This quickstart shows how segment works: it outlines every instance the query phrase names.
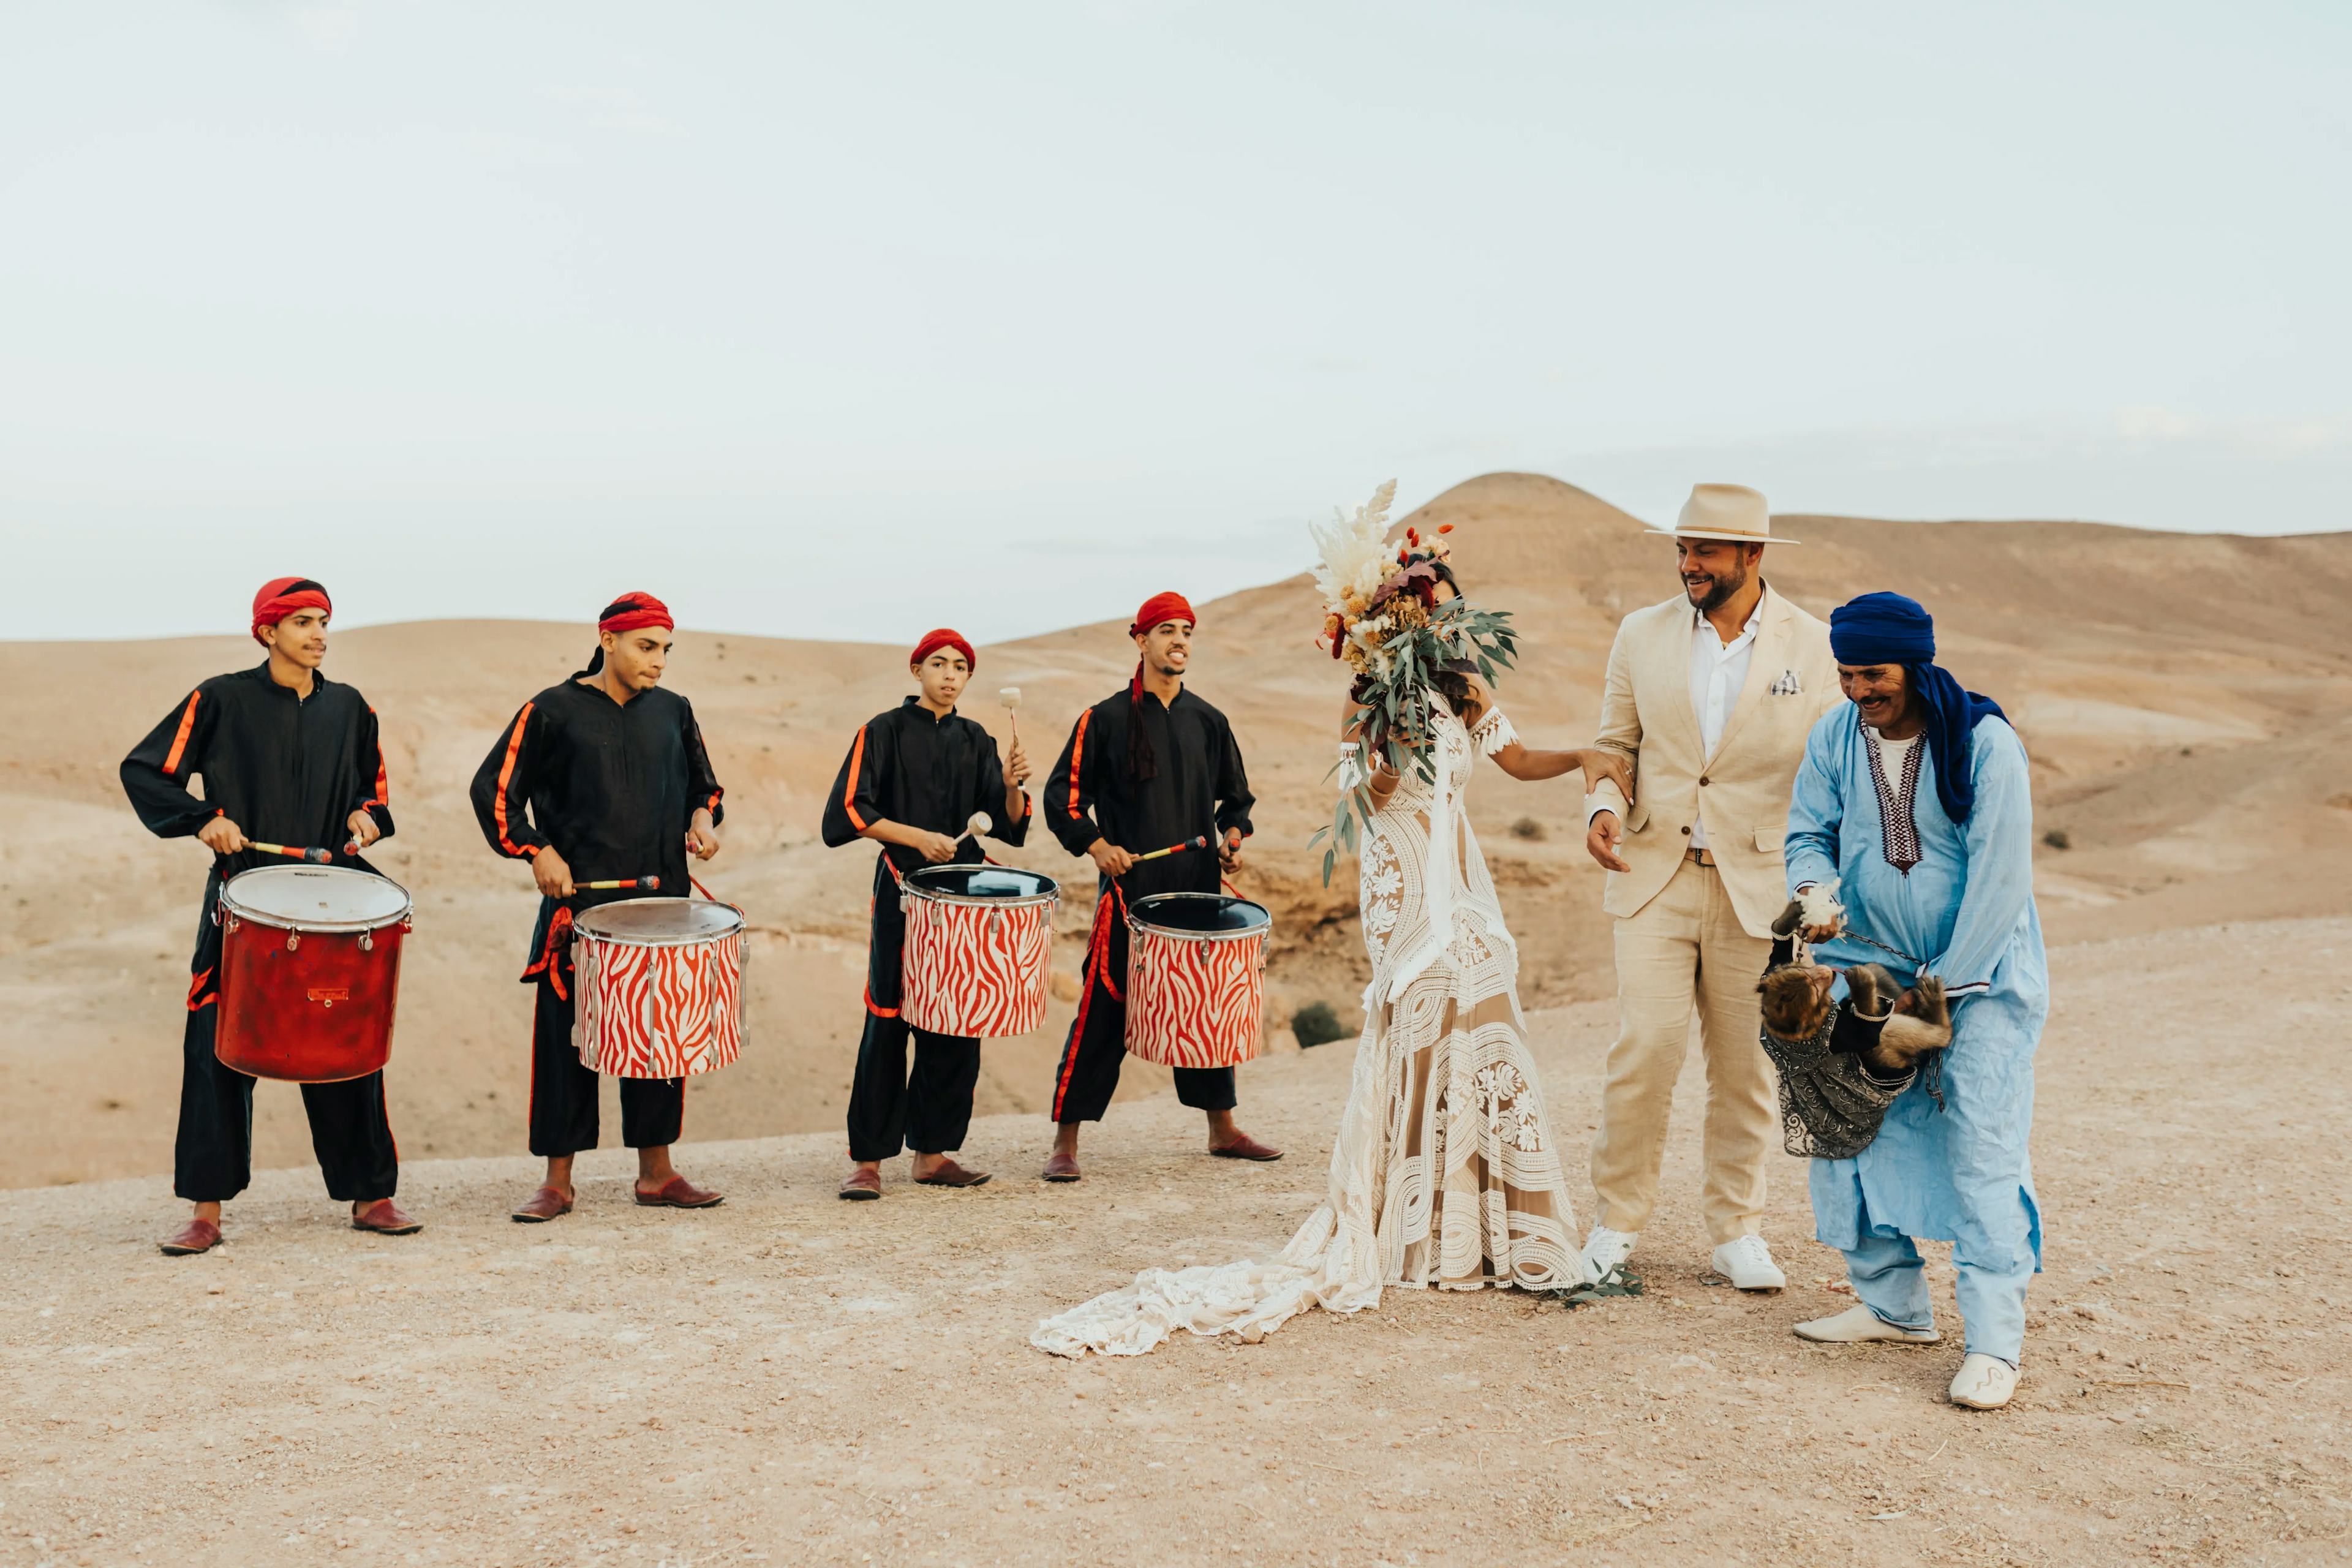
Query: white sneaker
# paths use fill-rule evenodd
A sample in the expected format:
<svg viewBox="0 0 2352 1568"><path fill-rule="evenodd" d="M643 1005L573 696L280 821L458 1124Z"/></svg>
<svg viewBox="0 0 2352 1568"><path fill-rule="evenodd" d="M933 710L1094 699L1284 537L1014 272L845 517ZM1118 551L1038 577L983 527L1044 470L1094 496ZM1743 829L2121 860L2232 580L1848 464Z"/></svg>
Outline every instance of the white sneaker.
<svg viewBox="0 0 2352 1568"><path fill-rule="evenodd" d="M1775 1263L1763 1238L1750 1233L1715 1248L1711 1259L1713 1270L1728 1279L1736 1289L1745 1291L1779 1291L1786 1286L1785 1275Z"/></svg>
<svg viewBox="0 0 2352 1568"><path fill-rule="evenodd" d="M2011 1400L2020 1377L2019 1370L2000 1358L1979 1352L1969 1352L1948 1390L1952 1404L1972 1409L1989 1410L2000 1408Z"/></svg>
<svg viewBox="0 0 2352 1568"><path fill-rule="evenodd" d="M1606 1278L1609 1272L1623 1264L1633 1249L1638 1239L1638 1233L1619 1232L1597 1224L1591 1233L1581 1255L1592 1279L1596 1281Z"/></svg>
<svg viewBox="0 0 2352 1568"><path fill-rule="evenodd" d="M1884 1321L1864 1304L1858 1304L1835 1316L1797 1323L1792 1330L1798 1337L1822 1343L1846 1343L1889 1342L1923 1344L1939 1342L1940 1333L1932 1327L1916 1331Z"/></svg>

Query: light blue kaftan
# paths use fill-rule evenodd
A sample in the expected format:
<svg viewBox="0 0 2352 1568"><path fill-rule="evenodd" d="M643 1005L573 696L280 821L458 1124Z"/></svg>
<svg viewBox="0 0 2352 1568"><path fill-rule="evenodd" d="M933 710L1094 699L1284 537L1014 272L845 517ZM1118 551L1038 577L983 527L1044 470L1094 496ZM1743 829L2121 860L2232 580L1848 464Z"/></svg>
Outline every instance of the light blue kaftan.
<svg viewBox="0 0 2352 1568"><path fill-rule="evenodd" d="M1845 1251L1857 1296L1886 1321L1921 1328L1932 1321L1915 1240L1951 1240L1969 1348L2017 1363L2022 1343L2026 1285L2040 1267L2041 1230L2027 1149L2032 1102L2032 1062L2048 1006L2047 968L2032 886L2032 814L2027 755L2013 730L1993 716L1976 725L1969 752L1975 794L1969 821L1956 826L1941 808L1927 738L1910 746L1895 777L1888 778L1854 706L1843 704L1815 724L1794 786L1785 848L1789 886L1835 882L1852 929L1918 958L1945 985L1953 1006L1954 1039L1941 1059L1941 1110L1927 1094L1926 1072L1891 1105L1879 1136L1854 1159L1811 1161L1811 1191L1819 1240ZM1878 962L1907 983L1913 965L1844 935L1815 949L1816 962L1839 966Z"/></svg>

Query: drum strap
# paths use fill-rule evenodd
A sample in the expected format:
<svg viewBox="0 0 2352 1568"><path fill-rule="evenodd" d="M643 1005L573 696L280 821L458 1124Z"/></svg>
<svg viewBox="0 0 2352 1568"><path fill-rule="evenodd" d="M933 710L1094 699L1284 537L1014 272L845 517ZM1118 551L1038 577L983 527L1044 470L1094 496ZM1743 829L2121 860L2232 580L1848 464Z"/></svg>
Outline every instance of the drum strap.
<svg viewBox="0 0 2352 1568"><path fill-rule="evenodd" d="M551 918L541 954L522 973L521 979L530 980L544 974L559 999L569 1000L565 973L569 968L569 938L574 921L573 910L567 905L561 905Z"/></svg>
<svg viewBox="0 0 2352 1568"><path fill-rule="evenodd" d="M1116 906L1116 919L1123 922L1129 917L1123 891L1114 880L1110 887L1110 897L1098 900L1097 916L1091 937L1088 967L1091 974L1098 977L1113 1001L1124 1002L1120 979L1110 975L1107 953L1112 929L1112 906Z"/></svg>

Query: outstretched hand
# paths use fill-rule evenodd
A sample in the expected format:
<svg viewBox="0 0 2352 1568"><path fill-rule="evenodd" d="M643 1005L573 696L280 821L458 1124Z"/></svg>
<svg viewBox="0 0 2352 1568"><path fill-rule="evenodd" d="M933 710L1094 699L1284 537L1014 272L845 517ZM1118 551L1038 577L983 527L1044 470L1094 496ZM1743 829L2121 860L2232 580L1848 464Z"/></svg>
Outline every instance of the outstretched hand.
<svg viewBox="0 0 2352 1568"><path fill-rule="evenodd" d="M1587 848L1592 858L1607 869L1618 872L1629 872L1632 868L1618 853L1618 847L1622 842L1622 831L1617 816L1613 811L1604 810L1594 815L1588 829Z"/></svg>

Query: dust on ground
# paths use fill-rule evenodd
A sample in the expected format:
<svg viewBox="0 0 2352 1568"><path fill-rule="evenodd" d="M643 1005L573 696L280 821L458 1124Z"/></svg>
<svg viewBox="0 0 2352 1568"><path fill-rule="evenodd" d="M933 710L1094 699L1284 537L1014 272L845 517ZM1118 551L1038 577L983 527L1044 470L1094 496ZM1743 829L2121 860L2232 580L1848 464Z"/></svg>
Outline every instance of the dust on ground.
<svg viewBox="0 0 2352 1568"><path fill-rule="evenodd" d="M882 1204L839 1204L835 1134L683 1146L683 1167L730 1194L724 1207L691 1215L632 1207L623 1151L583 1157L581 1212L541 1228L505 1220L536 1170L518 1158L412 1162L401 1196L429 1226L409 1239L354 1236L306 1169L269 1172L229 1211L229 1243L210 1257L166 1260L152 1244L179 1215L162 1178L0 1194L0 1562L30 1563L944 1564L1888 1563L2338 1563L2352 1555L2352 1468L2347 1468L2347 1090L2331 1055L2352 1002L2352 920L2308 918L2137 935L2058 949L2033 1148L2049 1236L2018 1403L2000 1414L1962 1413L1941 1397L1960 1354L1946 1265L1932 1264L1947 1342L1935 1348L1808 1346L1789 1325L1843 1308L1836 1255L1811 1242L1801 1163L1776 1163L1769 1232L1792 1279L1782 1296L1747 1298L1709 1283L1696 1211L1696 1061L1687 1069L1661 1215L1636 1258L1648 1294L1575 1312L1523 1294L1389 1292L1376 1312L1299 1318L1255 1347L1184 1337L1139 1360L1058 1362L1026 1347L1035 1320L1150 1267L1270 1251L1317 1202L1350 1064L1345 1043L1255 1064L1242 1079L1246 1124L1292 1151L1269 1167L1204 1159L1197 1118L1163 1097L1122 1105L1088 1139L1083 1184L1043 1186L1044 1119L1003 1116L976 1123L966 1158L998 1179L968 1194L913 1188L896 1162ZM1591 1004L1533 1016L1535 1049L1563 1140L1584 1141L1612 1013Z"/></svg>

